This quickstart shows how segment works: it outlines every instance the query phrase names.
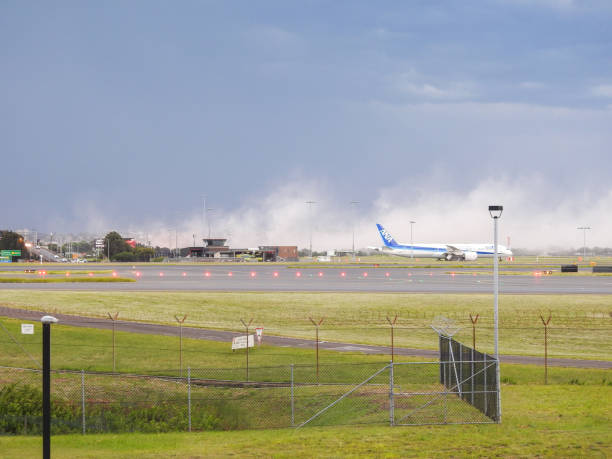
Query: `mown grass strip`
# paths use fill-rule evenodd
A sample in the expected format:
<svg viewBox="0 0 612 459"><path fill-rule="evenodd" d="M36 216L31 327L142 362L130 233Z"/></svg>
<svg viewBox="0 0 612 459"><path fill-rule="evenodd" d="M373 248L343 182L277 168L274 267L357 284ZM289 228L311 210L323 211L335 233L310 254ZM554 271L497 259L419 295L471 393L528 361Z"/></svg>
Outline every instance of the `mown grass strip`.
<svg viewBox="0 0 612 459"><path fill-rule="evenodd" d="M136 279L117 277L68 277L56 278L4 278L0 277L0 283L99 283L132 282L136 282Z"/></svg>

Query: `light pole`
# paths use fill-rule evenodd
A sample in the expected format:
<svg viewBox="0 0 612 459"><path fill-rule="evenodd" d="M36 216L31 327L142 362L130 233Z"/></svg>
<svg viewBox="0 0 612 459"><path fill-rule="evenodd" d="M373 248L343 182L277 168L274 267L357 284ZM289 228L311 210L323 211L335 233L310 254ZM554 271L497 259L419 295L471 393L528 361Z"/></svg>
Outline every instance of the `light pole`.
<svg viewBox="0 0 612 459"><path fill-rule="evenodd" d="M208 231L208 237L210 240L211 236L211 225L209 213L210 212L216 210L213 208L206 208L207 215Z"/></svg>
<svg viewBox="0 0 612 459"><path fill-rule="evenodd" d="M497 205L490 205L488 208L490 214L494 222L494 353L497 361L496 366L497 405L497 422L501 424L500 375L499 355L498 342L498 303L499 285L498 262L498 221L502 214L503 210L503 206Z"/></svg>
<svg viewBox="0 0 612 459"><path fill-rule="evenodd" d="M316 201L311 200L309 201L304 202L309 205L309 213L310 227L309 246L309 250L310 258L312 258L312 234L313 230L312 219L312 204L316 204Z"/></svg>
<svg viewBox="0 0 612 459"><path fill-rule="evenodd" d="M413 249L414 251L413 240L413 224L417 223L414 221L410 221L411 235L411 259L415 258L414 257L413 254L414 256Z"/></svg>
<svg viewBox="0 0 612 459"><path fill-rule="evenodd" d="M352 233L352 258L354 262L355 260L355 216L353 211ZM357 201L350 201L350 203L353 207L359 204L361 202Z"/></svg>
<svg viewBox="0 0 612 459"><path fill-rule="evenodd" d="M587 259L586 258L586 231L591 229L592 228L587 226L584 226L576 228L583 231L583 260Z"/></svg>
<svg viewBox="0 0 612 459"><path fill-rule="evenodd" d="M51 382L50 375L50 344L51 334L50 325L59 321L54 317L46 315L41 318L43 326L43 370L42 375L43 397L43 404L42 408L43 414L43 458L46 459L50 458L50 447L51 433L50 429L51 419L51 407L50 386Z"/></svg>

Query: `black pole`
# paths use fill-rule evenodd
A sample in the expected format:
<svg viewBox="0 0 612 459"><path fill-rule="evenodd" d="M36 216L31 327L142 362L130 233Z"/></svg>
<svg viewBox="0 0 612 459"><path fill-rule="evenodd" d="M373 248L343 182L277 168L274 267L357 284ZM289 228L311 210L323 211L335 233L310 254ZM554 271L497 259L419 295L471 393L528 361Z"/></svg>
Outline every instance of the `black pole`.
<svg viewBox="0 0 612 459"><path fill-rule="evenodd" d="M51 412L50 389L50 323L43 323L43 407L43 459L50 459L50 430Z"/></svg>

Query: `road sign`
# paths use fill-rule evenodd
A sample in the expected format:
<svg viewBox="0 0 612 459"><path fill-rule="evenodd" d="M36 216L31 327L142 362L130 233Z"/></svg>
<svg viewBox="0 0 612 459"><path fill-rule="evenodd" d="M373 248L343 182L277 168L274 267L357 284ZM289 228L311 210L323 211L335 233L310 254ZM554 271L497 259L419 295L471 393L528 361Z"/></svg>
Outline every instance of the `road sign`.
<svg viewBox="0 0 612 459"><path fill-rule="evenodd" d="M21 324L21 334L34 334L34 325L32 324Z"/></svg>
<svg viewBox="0 0 612 459"><path fill-rule="evenodd" d="M103 248L104 246L104 240L102 239L97 239L95 242L95 247L98 248Z"/></svg>
<svg viewBox="0 0 612 459"><path fill-rule="evenodd" d="M259 345L261 345L262 338L263 334L263 327L258 327L255 329L258 342Z"/></svg>
<svg viewBox="0 0 612 459"><path fill-rule="evenodd" d="M4 257L7 256L21 256L21 250L1 250L0 253L0 255Z"/></svg>
<svg viewBox="0 0 612 459"><path fill-rule="evenodd" d="M247 336L243 335L242 336L238 336L233 338L232 341L232 350L239 349L245 349L247 346ZM248 347L254 347L254 336L252 335L248 335Z"/></svg>

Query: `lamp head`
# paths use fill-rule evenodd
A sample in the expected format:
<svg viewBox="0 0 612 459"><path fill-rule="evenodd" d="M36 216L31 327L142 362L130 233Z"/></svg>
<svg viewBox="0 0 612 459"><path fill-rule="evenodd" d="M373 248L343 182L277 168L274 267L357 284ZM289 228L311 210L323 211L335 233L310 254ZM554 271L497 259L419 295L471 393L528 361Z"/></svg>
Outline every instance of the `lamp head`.
<svg viewBox="0 0 612 459"><path fill-rule="evenodd" d="M497 205L490 205L488 208L490 214L493 219L497 219L501 217L503 210L503 206Z"/></svg>
<svg viewBox="0 0 612 459"><path fill-rule="evenodd" d="M46 315L41 318L41 322L44 324L48 324L57 323L58 321L58 319L52 316Z"/></svg>

